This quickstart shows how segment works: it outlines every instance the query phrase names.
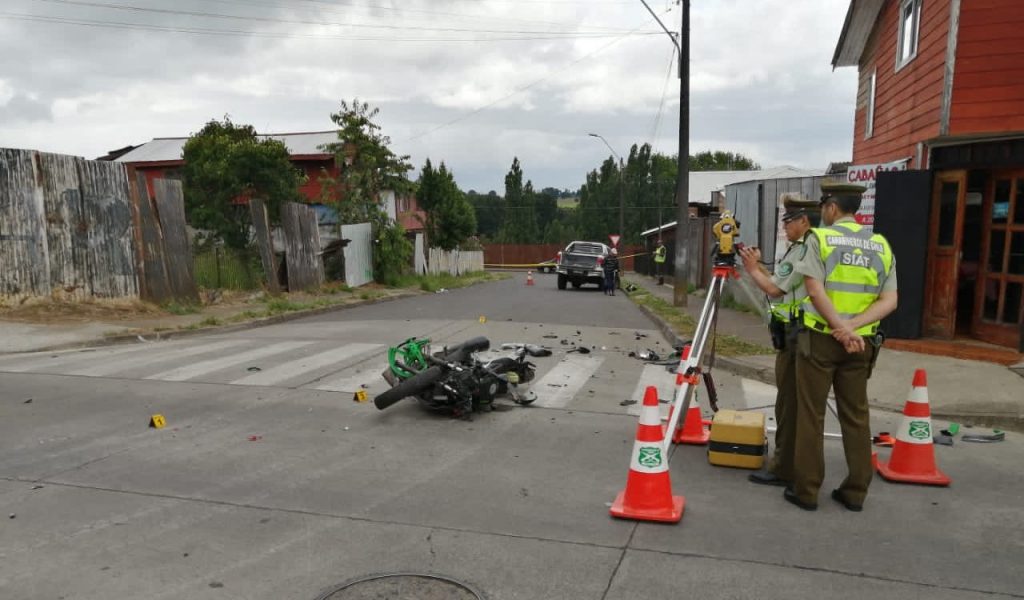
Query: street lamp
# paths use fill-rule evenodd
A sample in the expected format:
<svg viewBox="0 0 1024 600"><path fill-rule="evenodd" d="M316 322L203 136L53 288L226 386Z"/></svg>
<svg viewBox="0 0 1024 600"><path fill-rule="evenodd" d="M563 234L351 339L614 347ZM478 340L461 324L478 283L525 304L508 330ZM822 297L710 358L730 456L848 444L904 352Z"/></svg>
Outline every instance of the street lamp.
<svg viewBox="0 0 1024 600"><path fill-rule="evenodd" d="M619 235L624 236L624 175L624 164L622 158L618 154L611 146L603 136L595 133L588 133L589 136L597 138L601 140L618 160L619 164Z"/></svg>

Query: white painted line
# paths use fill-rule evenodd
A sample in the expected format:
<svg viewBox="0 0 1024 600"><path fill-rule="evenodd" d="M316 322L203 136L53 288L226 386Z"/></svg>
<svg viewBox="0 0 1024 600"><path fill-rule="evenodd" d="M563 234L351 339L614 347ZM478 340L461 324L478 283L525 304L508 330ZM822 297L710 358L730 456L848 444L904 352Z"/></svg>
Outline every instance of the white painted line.
<svg viewBox="0 0 1024 600"><path fill-rule="evenodd" d="M560 408L566 406L593 375L604 361L604 357L594 357L571 354L530 387L539 397L533 405L545 407Z"/></svg>
<svg viewBox="0 0 1024 600"><path fill-rule="evenodd" d="M143 351L148 346L141 344L112 349L82 350L64 354L52 359L53 354L45 353L36 354L33 358L15 362L5 365L0 365L0 371L13 373L30 372L43 372L48 369L65 368L92 361L118 356L125 354Z"/></svg>
<svg viewBox="0 0 1024 600"><path fill-rule="evenodd" d="M353 343L284 363L276 366L231 382L232 385L268 386L332 365L338 365L343 361L352 357L378 350L385 347L381 344Z"/></svg>
<svg viewBox="0 0 1024 600"><path fill-rule="evenodd" d="M665 366L657 365L645 365L630 399L637 402L629 406L627 414L634 416L639 416L645 392L648 386L655 386L658 390L658 399L672 401L675 396L675 374L668 372ZM670 404L659 404L661 415L666 418Z"/></svg>
<svg viewBox="0 0 1024 600"><path fill-rule="evenodd" d="M145 379L169 381L183 381L196 378L216 371L255 360L294 350L315 343L311 341L305 342L288 342L278 343L239 354L235 354L219 358L199 362L146 377Z"/></svg>
<svg viewBox="0 0 1024 600"><path fill-rule="evenodd" d="M363 385L370 386L376 383L387 385L381 374L389 365L387 359L366 362L356 367L354 371L348 370L348 374L338 378L318 383L313 389L338 392L354 392L361 389Z"/></svg>
<svg viewBox="0 0 1024 600"><path fill-rule="evenodd" d="M246 344L252 344L247 340L228 340L211 343L195 345L157 348L137 348L139 355L107 361L100 356L93 357L98 363L68 371L65 374L78 376L97 377L126 372L138 368L187 357L198 356L225 349Z"/></svg>

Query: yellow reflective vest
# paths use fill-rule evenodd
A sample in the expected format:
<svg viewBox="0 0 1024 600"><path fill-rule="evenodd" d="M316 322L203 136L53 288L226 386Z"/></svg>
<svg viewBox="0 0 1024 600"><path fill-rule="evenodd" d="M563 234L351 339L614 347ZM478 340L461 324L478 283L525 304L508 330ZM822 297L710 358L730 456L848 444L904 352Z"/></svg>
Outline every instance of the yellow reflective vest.
<svg viewBox="0 0 1024 600"><path fill-rule="evenodd" d="M849 319L864 312L879 296L893 265L893 256L890 244L882 235L872 233L859 224L851 222L841 222L826 228L811 229L819 242L821 259L825 266L824 288L841 319ZM804 326L826 333L831 333L831 329L807 297L804 303ZM877 331L878 321L857 329L856 334L871 335Z"/></svg>

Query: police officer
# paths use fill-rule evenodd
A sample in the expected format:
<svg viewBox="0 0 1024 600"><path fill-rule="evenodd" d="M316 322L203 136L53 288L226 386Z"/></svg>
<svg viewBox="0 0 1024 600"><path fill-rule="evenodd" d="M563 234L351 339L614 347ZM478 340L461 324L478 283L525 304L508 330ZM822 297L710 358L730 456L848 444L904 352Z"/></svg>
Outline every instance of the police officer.
<svg viewBox="0 0 1024 600"><path fill-rule="evenodd" d="M881 346L879 321L896 309L897 301L897 281L894 258L890 244L883 236L870 232L855 221L854 216L860 207L864 187L854 184L822 184L822 219L826 227L813 230L804 245L802 258L794 263L794 270L803 275L808 296L803 306L802 326L797 335L796 361L797 405L793 482L783 493L786 500L806 510L816 510L819 490L824 478L823 434L827 399L830 387L834 388L848 471L847 477L830 497L851 511L861 511L872 478L871 443L867 389L867 382Z"/></svg>
<svg viewBox="0 0 1024 600"><path fill-rule="evenodd" d="M788 485L792 478L793 452L796 411L796 354L794 350L798 313L806 297L803 276L794 272L793 261L801 252L806 237L811 235L811 228L818 225L820 217L819 203L802 195L788 193L783 195L784 212L781 218L786 236L790 244L771 277L761 266L761 252L755 248L741 248L739 252L746 270L754 281L771 299L771 321L769 326L773 344L777 352L775 367L777 394L775 408L776 433L774 453L766 469L748 475L751 482L768 485Z"/></svg>
<svg viewBox="0 0 1024 600"><path fill-rule="evenodd" d="M658 246L654 253L655 272L658 278L658 284L661 285L664 283L664 275L663 270L667 255L667 250L660 238L658 241Z"/></svg>

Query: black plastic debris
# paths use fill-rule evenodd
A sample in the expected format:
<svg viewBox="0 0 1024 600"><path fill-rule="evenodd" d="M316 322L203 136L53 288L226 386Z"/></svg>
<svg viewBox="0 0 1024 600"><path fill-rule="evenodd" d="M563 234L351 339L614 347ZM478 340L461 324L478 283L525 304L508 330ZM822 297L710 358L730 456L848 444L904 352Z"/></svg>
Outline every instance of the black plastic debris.
<svg viewBox="0 0 1024 600"><path fill-rule="evenodd" d="M637 400L628 399L620 402L620 406L627 406L637 404Z"/></svg>

